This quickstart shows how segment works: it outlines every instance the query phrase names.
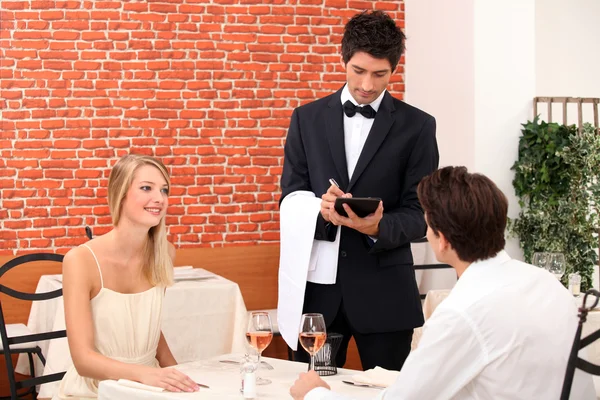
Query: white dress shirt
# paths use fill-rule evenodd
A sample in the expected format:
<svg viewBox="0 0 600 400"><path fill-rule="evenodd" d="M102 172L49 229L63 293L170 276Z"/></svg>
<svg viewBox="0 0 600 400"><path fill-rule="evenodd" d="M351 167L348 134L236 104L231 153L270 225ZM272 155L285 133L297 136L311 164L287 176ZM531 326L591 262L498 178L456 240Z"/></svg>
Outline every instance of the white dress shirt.
<svg viewBox="0 0 600 400"><path fill-rule="evenodd" d="M367 138L373 124L375 118L367 118L357 112L353 117L349 117L344 113L343 117L344 125L344 136L345 150L349 179L351 179L354 170ZM359 105L349 92L347 83L341 92L341 101L342 105L348 100L352 102L355 106ZM377 112L386 90L384 90L376 100L369 104Z"/></svg>
<svg viewBox="0 0 600 400"><path fill-rule="evenodd" d="M424 325L422 338L417 349L409 355L396 382L376 398L383 400L447 400L559 399L568 358L578 321L576 304L571 294L547 271L510 258L504 250L493 258L471 264L462 275L447 299L441 303ZM584 376L579 370L571 394L572 399L595 398L590 375ZM319 400L349 399L322 388L315 388L306 396L304 400Z"/></svg>

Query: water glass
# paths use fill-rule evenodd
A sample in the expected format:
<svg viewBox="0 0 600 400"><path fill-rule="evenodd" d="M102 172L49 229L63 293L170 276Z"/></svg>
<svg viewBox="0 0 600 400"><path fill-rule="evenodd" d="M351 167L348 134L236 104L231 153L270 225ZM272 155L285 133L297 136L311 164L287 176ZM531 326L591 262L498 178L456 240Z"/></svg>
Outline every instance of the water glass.
<svg viewBox="0 0 600 400"><path fill-rule="evenodd" d="M580 295L581 291L581 276L576 272L569 275L569 283L568 281L569 291L576 297Z"/></svg>
<svg viewBox="0 0 600 400"><path fill-rule="evenodd" d="M534 252L532 260L532 264L536 266L545 269L549 268L548 267L549 257L550 253L544 252Z"/></svg>
<svg viewBox="0 0 600 400"><path fill-rule="evenodd" d="M555 275L555 276L559 281L565 272L566 268L565 259L564 254L560 253L550 253L548 264L548 271Z"/></svg>

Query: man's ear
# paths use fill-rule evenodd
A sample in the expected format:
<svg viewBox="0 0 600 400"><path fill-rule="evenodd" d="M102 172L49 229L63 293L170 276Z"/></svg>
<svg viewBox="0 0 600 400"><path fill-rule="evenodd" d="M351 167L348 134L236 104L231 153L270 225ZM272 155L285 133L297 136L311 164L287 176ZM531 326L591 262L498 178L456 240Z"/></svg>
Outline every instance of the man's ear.
<svg viewBox="0 0 600 400"><path fill-rule="evenodd" d="M445 253L452 248L450 243L442 232L438 231L439 240L438 243L438 249L441 254Z"/></svg>
<svg viewBox="0 0 600 400"><path fill-rule="evenodd" d="M346 69L346 63L344 61L343 56L340 56L340 64L345 72Z"/></svg>

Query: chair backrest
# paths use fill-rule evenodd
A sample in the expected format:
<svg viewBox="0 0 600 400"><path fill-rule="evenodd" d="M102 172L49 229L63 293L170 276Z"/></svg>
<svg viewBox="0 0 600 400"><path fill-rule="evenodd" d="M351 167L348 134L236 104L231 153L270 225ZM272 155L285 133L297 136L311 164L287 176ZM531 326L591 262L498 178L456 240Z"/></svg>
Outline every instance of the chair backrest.
<svg viewBox="0 0 600 400"><path fill-rule="evenodd" d="M27 343L32 343L32 347L36 347L36 342L40 341L66 337L66 330L24 335L13 337L8 337L1 300L0 302L0 336L8 375L11 394L11 398L16 398L16 394L18 390L62 379L64 372L39 377L35 377L17 382L16 381L11 354L19 352L11 349L12 345ZM20 256L10 260L0 267L0 278L7 272L16 267L35 261L46 261L63 262L64 255L49 253L33 253ZM40 301L52 299L62 296L62 289L60 289L45 293L27 293L12 289L0 283L0 292L17 299L28 301Z"/></svg>
<svg viewBox="0 0 600 400"><path fill-rule="evenodd" d="M453 270L453 267L447 264L440 263L422 264L415 263L413 267L414 267L415 271L419 271L419 270L423 271L440 270ZM426 237L425 237L411 241L411 245L428 245L427 243L428 241ZM420 286L420 296L422 300L426 298L427 290L421 290L422 289Z"/></svg>
<svg viewBox="0 0 600 400"><path fill-rule="evenodd" d="M597 306L600 299L600 292L590 288L585 294L582 305L579 309L579 320L577 329L568 361L560 399L565 400L569 399L576 368L593 375L600 375L600 366L589 362L579 357L579 351L600 338L600 329L591 333L584 338L581 338L583 325L586 321L588 312L592 310ZM593 302L588 307L588 297L592 298Z"/></svg>
<svg viewBox="0 0 600 400"><path fill-rule="evenodd" d="M89 226L85 226L85 228L86 236L87 236L89 240L91 240L93 236L92 237L92 232L90 227Z"/></svg>

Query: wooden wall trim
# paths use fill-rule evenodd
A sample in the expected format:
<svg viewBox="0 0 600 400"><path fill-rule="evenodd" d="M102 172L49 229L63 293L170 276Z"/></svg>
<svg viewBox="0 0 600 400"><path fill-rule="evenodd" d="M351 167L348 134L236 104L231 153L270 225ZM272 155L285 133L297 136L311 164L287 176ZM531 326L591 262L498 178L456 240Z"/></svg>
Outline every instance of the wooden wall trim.
<svg viewBox="0 0 600 400"><path fill-rule="evenodd" d="M276 308L277 302L277 280L279 257L279 245L270 245L211 248L188 248L176 250L175 266L191 265L197 268L203 268L222 276L237 283L240 287L246 306L250 310L268 308ZM17 290L34 293L41 275L61 274L61 263L46 261L38 261L17 267L4 275L1 279L2 284ZM31 302L16 300L0 293L0 298L7 323L27 323ZM0 256L0 266L17 256Z"/></svg>

